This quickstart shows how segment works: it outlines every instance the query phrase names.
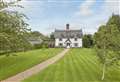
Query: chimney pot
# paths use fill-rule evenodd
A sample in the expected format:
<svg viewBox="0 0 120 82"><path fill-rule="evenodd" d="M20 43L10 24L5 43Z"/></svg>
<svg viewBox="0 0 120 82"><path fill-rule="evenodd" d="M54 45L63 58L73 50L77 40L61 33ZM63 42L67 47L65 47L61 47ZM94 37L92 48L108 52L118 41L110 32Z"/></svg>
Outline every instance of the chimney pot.
<svg viewBox="0 0 120 82"><path fill-rule="evenodd" d="M66 24L66 30L69 30L69 24Z"/></svg>

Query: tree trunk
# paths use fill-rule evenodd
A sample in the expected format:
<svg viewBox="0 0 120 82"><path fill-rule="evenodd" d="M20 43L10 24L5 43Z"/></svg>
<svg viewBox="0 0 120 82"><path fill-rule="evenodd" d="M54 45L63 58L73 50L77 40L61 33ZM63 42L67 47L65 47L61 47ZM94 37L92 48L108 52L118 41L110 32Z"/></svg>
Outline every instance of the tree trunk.
<svg viewBox="0 0 120 82"><path fill-rule="evenodd" d="M105 75L106 63L106 47L104 42L104 48L103 46L104 52L103 50L103 55L105 58L102 71L102 76L101 80L104 80Z"/></svg>
<svg viewBox="0 0 120 82"><path fill-rule="evenodd" d="M106 65L104 62L102 73L102 77L101 80L104 80L105 75L105 71Z"/></svg>

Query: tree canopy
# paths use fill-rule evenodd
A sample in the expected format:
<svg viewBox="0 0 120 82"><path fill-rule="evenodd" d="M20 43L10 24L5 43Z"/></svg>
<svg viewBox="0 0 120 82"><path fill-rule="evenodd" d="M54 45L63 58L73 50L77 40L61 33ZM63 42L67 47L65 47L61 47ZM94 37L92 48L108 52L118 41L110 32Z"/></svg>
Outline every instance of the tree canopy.
<svg viewBox="0 0 120 82"><path fill-rule="evenodd" d="M90 34L86 34L84 35L82 41L83 39L83 47L88 48L92 47L93 45L93 36Z"/></svg>
<svg viewBox="0 0 120 82"><path fill-rule="evenodd" d="M104 78L104 73L107 66L115 65L119 65L120 57L120 16L118 15L112 15L108 21L106 25L104 25L100 26L98 32L95 33L94 38L95 44L98 54L98 56L100 60L103 65L103 72L102 81Z"/></svg>
<svg viewBox="0 0 120 82"><path fill-rule="evenodd" d="M29 49L31 45L30 44L27 40L26 38L28 35L30 31L29 27L28 29L28 24L24 21L25 17L25 15L17 12L18 11L13 12L7 11L0 11L0 46L1 44L0 49L0 54L11 52L22 51ZM14 2L9 3L5 2L1 1L3 2L0 2L0 10L5 8L9 6L7 5L14 4Z"/></svg>

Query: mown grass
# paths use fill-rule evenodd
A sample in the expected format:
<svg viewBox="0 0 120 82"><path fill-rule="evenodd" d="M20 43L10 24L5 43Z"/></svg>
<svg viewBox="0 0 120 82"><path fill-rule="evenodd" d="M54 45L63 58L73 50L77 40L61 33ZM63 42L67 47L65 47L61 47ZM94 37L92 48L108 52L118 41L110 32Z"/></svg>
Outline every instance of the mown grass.
<svg viewBox="0 0 120 82"><path fill-rule="evenodd" d="M37 73L39 74L34 75L29 78L25 79L23 82L116 82L120 82L120 69L115 67L113 68L114 67L108 68L111 70L108 70L105 74L105 79L102 81L101 81L102 69L102 68L99 62L98 61L95 51L92 49L71 49L66 55L64 58L54 64L53 64L46 69L41 72Z"/></svg>
<svg viewBox="0 0 120 82"><path fill-rule="evenodd" d="M43 61L48 59L49 58L54 56L58 53L62 51L64 49L55 48L57 49L53 48L51 49L44 49L34 50L26 52L24 52L14 53L18 56L12 56L12 55L7 57L5 56L0 56L0 80L2 80L14 75L27 69L37 64L38 64Z"/></svg>

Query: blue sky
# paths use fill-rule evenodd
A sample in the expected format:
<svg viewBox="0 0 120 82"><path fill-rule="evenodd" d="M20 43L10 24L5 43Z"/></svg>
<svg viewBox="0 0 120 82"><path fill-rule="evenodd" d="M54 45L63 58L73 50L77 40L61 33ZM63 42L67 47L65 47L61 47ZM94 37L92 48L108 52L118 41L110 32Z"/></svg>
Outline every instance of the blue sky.
<svg viewBox="0 0 120 82"><path fill-rule="evenodd" d="M83 29L83 32L86 33L90 33L92 34L97 31L98 27L101 25L106 23L108 19L111 15L112 13L119 14L120 14L120 1L118 0L24 0L19 3L17 3L21 5L25 8L21 9L18 9L19 11L27 15L29 19L27 21L34 32L34 30L36 30L41 32L42 33L47 35L54 31L56 29L65 29L65 24L68 23L70 24L70 28L73 29Z"/></svg>

